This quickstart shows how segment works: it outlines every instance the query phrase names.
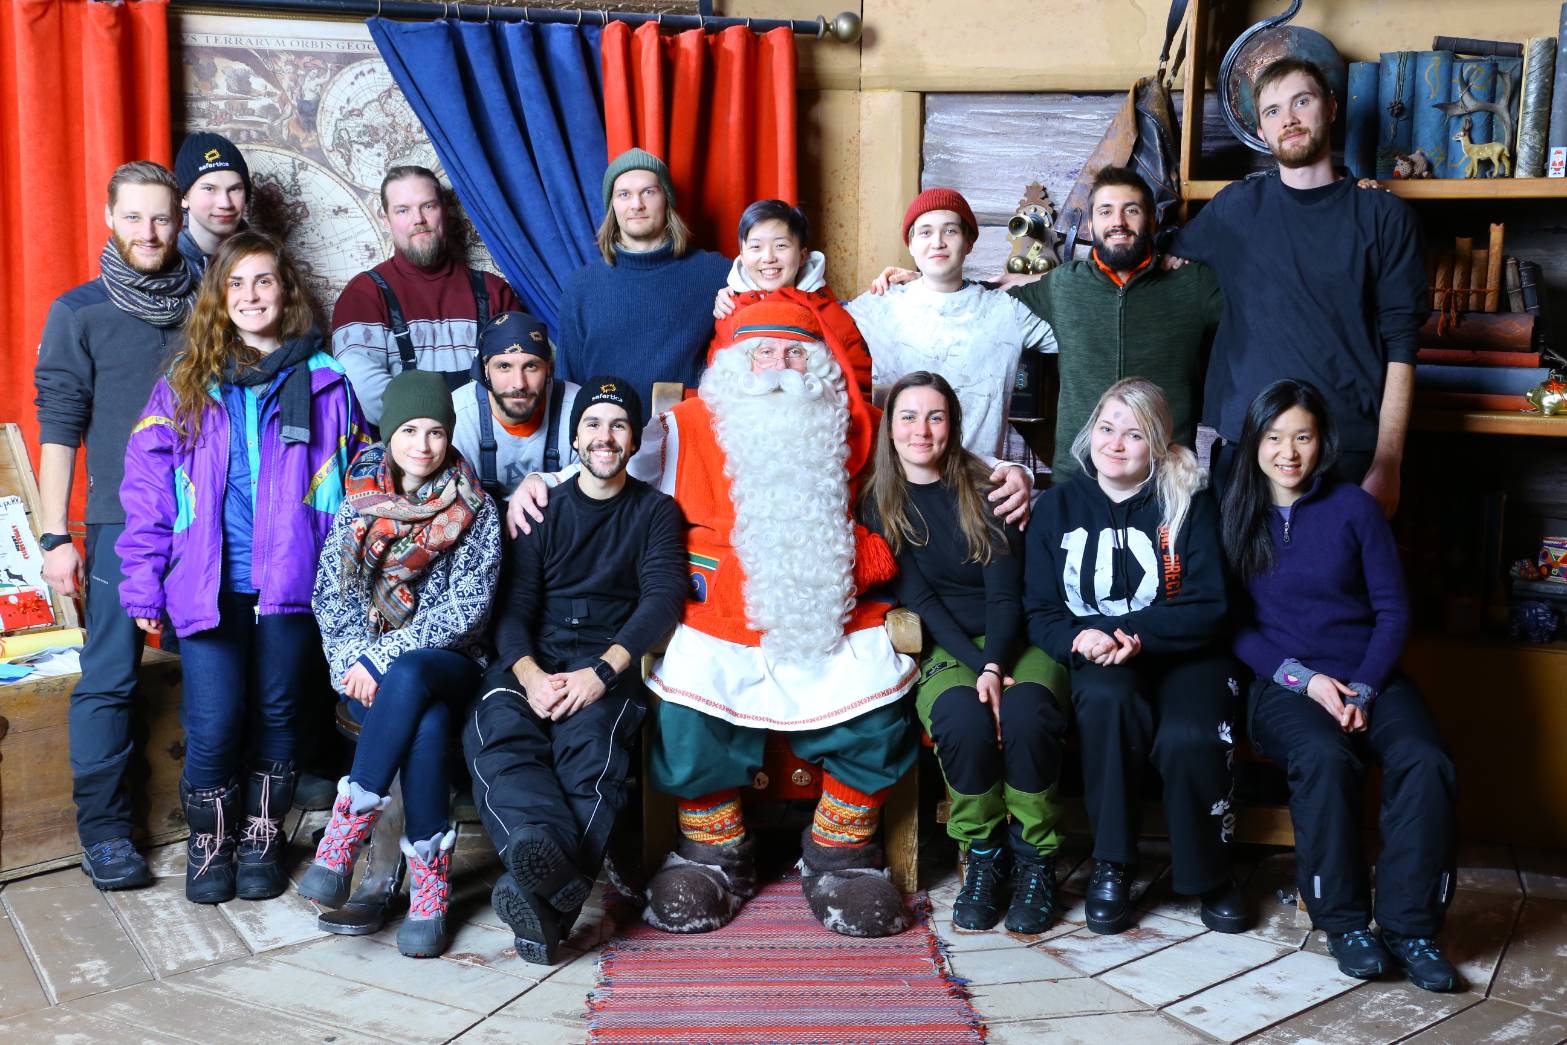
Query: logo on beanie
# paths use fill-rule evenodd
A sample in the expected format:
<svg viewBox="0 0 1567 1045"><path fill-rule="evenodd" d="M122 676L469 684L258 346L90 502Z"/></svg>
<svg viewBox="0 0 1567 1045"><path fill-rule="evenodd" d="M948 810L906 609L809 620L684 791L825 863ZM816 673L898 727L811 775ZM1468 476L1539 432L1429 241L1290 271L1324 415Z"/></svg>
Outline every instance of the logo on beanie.
<svg viewBox="0 0 1567 1045"><path fill-rule="evenodd" d="M509 321L510 313L502 313L493 320L491 324L492 327L498 328L504 325Z"/></svg>
<svg viewBox="0 0 1567 1045"><path fill-rule="evenodd" d="M214 148L208 150L203 156L203 160L209 162L215 161L219 159L221 155L220 149Z"/></svg>
<svg viewBox="0 0 1567 1045"><path fill-rule="evenodd" d="M530 332L529 336L532 341L541 343L545 340L543 332L540 330L536 329Z"/></svg>
<svg viewBox="0 0 1567 1045"><path fill-rule="evenodd" d="M614 383L605 383L600 386L600 394L611 394L618 391L618 386Z"/></svg>

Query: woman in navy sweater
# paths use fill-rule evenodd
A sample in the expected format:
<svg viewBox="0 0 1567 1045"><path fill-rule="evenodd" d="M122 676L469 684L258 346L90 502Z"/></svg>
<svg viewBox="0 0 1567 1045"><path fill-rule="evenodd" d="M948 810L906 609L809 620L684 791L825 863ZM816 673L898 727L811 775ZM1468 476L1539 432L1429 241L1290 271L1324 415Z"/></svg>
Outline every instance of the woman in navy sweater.
<svg viewBox="0 0 1567 1045"><path fill-rule="evenodd" d="M1376 500L1358 486L1329 478L1337 451L1337 437L1323 397L1310 383L1286 378L1265 388L1248 410L1222 508L1225 552L1250 595L1252 614L1237 636L1235 651L1257 674L1249 699L1251 734L1259 749L1283 764L1288 776L1300 893L1345 975L1372 979L1396 962L1424 990L1457 990L1459 976L1434 943L1453 893L1455 768L1417 689L1396 667L1410 626L1407 596L1392 533ZM1360 807L1365 764L1372 759L1383 765L1382 842L1374 908L1361 844ZM1373 914L1382 932L1380 940L1368 930Z"/></svg>

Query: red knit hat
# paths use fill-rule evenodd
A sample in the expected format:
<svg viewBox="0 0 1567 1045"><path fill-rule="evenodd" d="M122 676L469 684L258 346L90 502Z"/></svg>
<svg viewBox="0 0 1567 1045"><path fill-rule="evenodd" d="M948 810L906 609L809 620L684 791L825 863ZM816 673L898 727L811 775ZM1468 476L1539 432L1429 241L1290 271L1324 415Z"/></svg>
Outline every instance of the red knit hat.
<svg viewBox="0 0 1567 1045"><path fill-rule="evenodd" d="M969 235L977 236L979 226L970 205L961 193L946 187L934 187L921 192L910 204L905 213L903 221L903 238L907 244L913 226L920 216L931 211L944 210L955 212L966 225Z"/></svg>
<svg viewBox="0 0 1567 1045"><path fill-rule="evenodd" d="M750 338L765 337L815 342L822 342L824 338L820 323L813 311L801 305L779 300L763 300L743 307L735 313L734 324L729 343L734 344Z"/></svg>

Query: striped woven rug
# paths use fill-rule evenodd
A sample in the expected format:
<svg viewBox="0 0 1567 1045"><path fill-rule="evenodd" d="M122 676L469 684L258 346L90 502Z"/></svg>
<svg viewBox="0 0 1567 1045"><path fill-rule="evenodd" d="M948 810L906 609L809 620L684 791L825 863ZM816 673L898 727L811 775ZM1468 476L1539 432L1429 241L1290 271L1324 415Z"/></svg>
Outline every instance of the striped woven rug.
<svg viewBox="0 0 1567 1045"><path fill-rule="evenodd" d="M963 988L950 976L928 923L928 904L921 893L915 903L919 916L913 928L888 939L855 939L827 931L814 919L801 892L797 875L768 883L731 924L716 932L685 935L663 933L638 920L606 947L590 1004L590 1043L753 1045L940 1045L984 1042L984 1029Z"/></svg>

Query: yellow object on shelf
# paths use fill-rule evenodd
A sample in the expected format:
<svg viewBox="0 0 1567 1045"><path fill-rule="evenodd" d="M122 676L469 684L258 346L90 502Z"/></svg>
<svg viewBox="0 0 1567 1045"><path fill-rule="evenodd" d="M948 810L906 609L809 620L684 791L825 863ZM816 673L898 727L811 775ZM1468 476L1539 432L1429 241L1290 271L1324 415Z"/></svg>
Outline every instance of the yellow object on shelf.
<svg viewBox="0 0 1567 1045"><path fill-rule="evenodd" d="M10 662L52 648L84 645L85 633L81 628L62 628L0 637L0 662Z"/></svg>

